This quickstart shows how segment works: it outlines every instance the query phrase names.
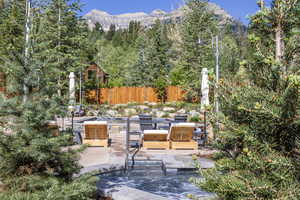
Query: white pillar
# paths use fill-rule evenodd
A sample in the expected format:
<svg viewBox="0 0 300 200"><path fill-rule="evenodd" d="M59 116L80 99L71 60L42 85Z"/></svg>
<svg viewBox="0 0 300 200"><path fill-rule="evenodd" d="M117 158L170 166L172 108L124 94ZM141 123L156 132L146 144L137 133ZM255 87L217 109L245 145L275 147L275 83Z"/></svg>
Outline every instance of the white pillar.
<svg viewBox="0 0 300 200"><path fill-rule="evenodd" d="M205 107L209 106L209 87L208 76L208 72L207 68L203 68L201 73L202 75L201 94L202 92L201 105L201 110L204 111L205 109Z"/></svg>
<svg viewBox="0 0 300 200"><path fill-rule="evenodd" d="M70 81L69 82L69 96L70 94L69 99L69 110L71 110L71 112L74 108L76 101L76 93L75 78L75 73L73 72L71 72L69 76Z"/></svg>

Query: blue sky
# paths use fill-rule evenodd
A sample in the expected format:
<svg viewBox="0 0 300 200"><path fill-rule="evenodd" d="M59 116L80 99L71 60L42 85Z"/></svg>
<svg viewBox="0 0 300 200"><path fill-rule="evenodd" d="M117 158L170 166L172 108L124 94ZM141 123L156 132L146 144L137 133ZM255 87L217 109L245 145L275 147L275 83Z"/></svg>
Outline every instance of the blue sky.
<svg viewBox="0 0 300 200"><path fill-rule="evenodd" d="M85 5L83 8L83 14L85 14L89 11L93 9L97 9L105 11L111 14L118 14L132 12L144 12L149 13L155 9L161 9L165 11L169 11L183 4L183 0L81 0ZM237 19L239 19L246 24L248 23L247 15L248 16L255 13L258 8L256 4L257 0L209 0L219 5L223 8L230 14Z"/></svg>

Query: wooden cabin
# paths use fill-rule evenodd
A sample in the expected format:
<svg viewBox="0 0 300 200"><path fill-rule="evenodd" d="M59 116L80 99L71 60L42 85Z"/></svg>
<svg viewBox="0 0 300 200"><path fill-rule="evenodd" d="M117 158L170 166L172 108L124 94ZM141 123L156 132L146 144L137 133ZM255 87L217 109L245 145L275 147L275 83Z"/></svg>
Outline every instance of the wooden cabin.
<svg viewBox="0 0 300 200"><path fill-rule="evenodd" d="M109 78L109 74L108 74L100 67L97 64L93 63L85 69L84 76L84 81L94 81L102 85L107 85L108 83Z"/></svg>

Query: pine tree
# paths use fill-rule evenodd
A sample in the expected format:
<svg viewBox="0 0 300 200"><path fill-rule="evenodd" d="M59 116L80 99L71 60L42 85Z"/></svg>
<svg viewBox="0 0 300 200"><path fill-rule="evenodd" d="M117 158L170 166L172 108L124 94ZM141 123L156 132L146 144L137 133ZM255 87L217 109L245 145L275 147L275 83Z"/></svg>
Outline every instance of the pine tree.
<svg viewBox="0 0 300 200"><path fill-rule="evenodd" d="M96 188L88 183L88 177L73 180L74 174L78 174L81 168L78 163L78 153L83 149L75 150L68 148L72 139L72 135L66 134L62 134L56 137L48 126L49 120L53 120L56 115L65 115L67 106L63 98L58 96L57 91L60 87L57 84L57 79L56 75L61 73L59 65L53 64L57 58L53 54L52 48L56 48L57 44L55 38L49 37L51 33L45 31L44 27L51 28L49 21L55 17L48 12L56 2L50 2L50 4L32 4L32 7L26 7L30 9L30 43L24 41L26 17L25 9L26 1L10 1L0 19L0 28L1 32L0 39L1 44L5 45L8 48L1 48L0 57L4 70L9 77L9 92L13 92L10 98L0 97L0 116L1 120L0 139L0 178L3 183L7 185L7 191L0 194L0 199L59 199L63 198L90 199L94 198ZM26 101L22 100L23 88L24 82L28 88ZM78 19L71 17L74 21L73 27L79 23ZM61 16L70 18L69 11ZM72 67L77 65L76 61L70 61ZM26 48L28 52L25 60L23 55ZM11 131L8 133L3 131L7 129ZM68 35L64 38L68 40ZM64 190L69 191L67 194Z"/></svg>
<svg viewBox="0 0 300 200"><path fill-rule="evenodd" d="M111 41L113 38L116 32L116 26L113 24L111 24L109 29L107 33L106 34L106 40Z"/></svg>
<svg viewBox="0 0 300 200"><path fill-rule="evenodd" d="M146 59L147 66L150 70L150 78L151 86L155 88L159 99L164 103L166 99L166 87L168 84L168 76L171 68L169 60L169 49L171 45L167 35L167 30L166 26L162 24L158 19L154 26L149 32L149 38L150 43L147 50L147 61Z"/></svg>
<svg viewBox="0 0 300 200"><path fill-rule="evenodd" d="M87 66L88 61L87 60L87 28L85 23L78 18L76 12L79 8L77 3L73 3L68 0L54 0L45 8L45 12L40 17L41 21L36 23L40 23L42 28L36 30L34 37L37 44L43 44L41 45L36 45L37 52L35 55L46 61L42 68L49 71L55 79L54 80L59 86L58 92L61 97L68 87L66 86L69 72L74 71L72 72L80 71L83 66ZM50 58L48 54L52 55Z"/></svg>
<svg viewBox="0 0 300 200"><path fill-rule="evenodd" d="M138 37L142 30L142 26L141 26L140 22L132 21L130 21L128 31L127 29L126 36L126 40L128 45L134 45Z"/></svg>
<svg viewBox="0 0 300 200"><path fill-rule="evenodd" d="M147 40L145 34L141 34L143 35L140 35L136 42L136 47L138 50L138 57L136 63L131 67L130 72L130 85L135 86L150 86L150 77L149 75L151 70L146 64L146 56Z"/></svg>
<svg viewBox="0 0 300 200"><path fill-rule="evenodd" d="M214 64L214 58L212 46L212 38L216 33L216 21L213 13L210 12L207 8L208 6L207 1L193 0L188 0L187 3L186 15L182 26L182 39L180 65L180 70L178 70L178 73L182 74L182 85L186 91L186 98L189 102L196 97L198 97L200 92L200 79L202 68L213 68Z"/></svg>
<svg viewBox="0 0 300 200"><path fill-rule="evenodd" d="M256 53L252 51L252 57L247 66L247 68L250 73L251 77L257 85L265 87L272 90L278 90L281 84L279 80L281 76L286 76L290 73L294 73L295 69L295 61L297 60L291 57L299 52L297 45L297 30L299 26L299 0L291 0L289 1L273 0L270 8L265 6L264 1L261 1L260 5L261 9L257 14L253 16L250 24L249 37L251 49L255 49ZM272 40L276 41L275 44Z"/></svg>
<svg viewBox="0 0 300 200"><path fill-rule="evenodd" d="M296 71L291 71L285 76L280 75L284 70L278 65L276 51L276 42L277 29L269 28L274 21L264 21L270 17L280 18L283 14L277 11L276 5L269 8L264 8L251 18L251 32L249 36L251 47L246 63L250 63L248 69L251 73L250 79L242 81L228 78L220 84L220 90L222 106L222 122L224 126L221 130L214 145L221 152L216 155L216 169L201 172L206 181L197 182L202 188L215 193L222 199L288 199L300 199L300 170L299 166L300 156L300 137L299 102L300 78ZM299 9L295 7L289 14L284 15L283 21L295 20L293 13ZM292 56L285 57L286 63L293 63L298 51L293 51ZM284 42L288 44L294 41L294 37L286 37ZM272 5L279 3L290 3L294 1L278 1L274 0ZM291 29L287 28L280 34L290 35ZM294 46L299 46L299 43Z"/></svg>

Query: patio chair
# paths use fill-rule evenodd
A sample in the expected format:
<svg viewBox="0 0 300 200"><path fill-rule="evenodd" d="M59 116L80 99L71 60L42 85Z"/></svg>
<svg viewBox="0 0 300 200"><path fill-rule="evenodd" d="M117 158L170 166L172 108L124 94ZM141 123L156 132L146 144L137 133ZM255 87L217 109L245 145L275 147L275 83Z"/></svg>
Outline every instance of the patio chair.
<svg viewBox="0 0 300 200"><path fill-rule="evenodd" d="M150 115L139 115L140 127L140 128L142 132L146 130L155 130L156 128L154 124L153 123L152 116Z"/></svg>
<svg viewBox="0 0 300 200"><path fill-rule="evenodd" d="M143 148L146 149L164 149L168 150L170 146L170 144L168 138L168 131L166 130L145 130L143 136Z"/></svg>
<svg viewBox="0 0 300 200"><path fill-rule="evenodd" d="M108 133L108 125L106 121L87 121L89 122L84 122L84 131L85 135L83 140L83 144L88 144L89 146L98 147L108 147L109 134Z"/></svg>
<svg viewBox="0 0 300 200"><path fill-rule="evenodd" d="M171 129L170 127L169 137L171 149L194 149L194 150L198 149L198 144L197 142L193 140L193 135L195 128L195 123L178 123L176 124L172 124Z"/></svg>
<svg viewBox="0 0 300 200"><path fill-rule="evenodd" d="M174 119L174 123L180 123L187 122L187 120L188 116L186 115L175 115Z"/></svg>
<svg viewBox="0 0 300 200"><path fill-rule="evenodd" d="M187 120L188 116L186 115L175 115L174 119L175 120L171 122L167 125L163 125L158 127L158 129L167 130L169 130L173 122L174 123L178 123L187 122Z"/></svg>
<svg viewBox="0 0 300 200"><path fill-rule="evenodd" d="M60 134L59 127L56 121L49 121L48 124L48 128L50 132L53 136L59 136Z"/></svg>

